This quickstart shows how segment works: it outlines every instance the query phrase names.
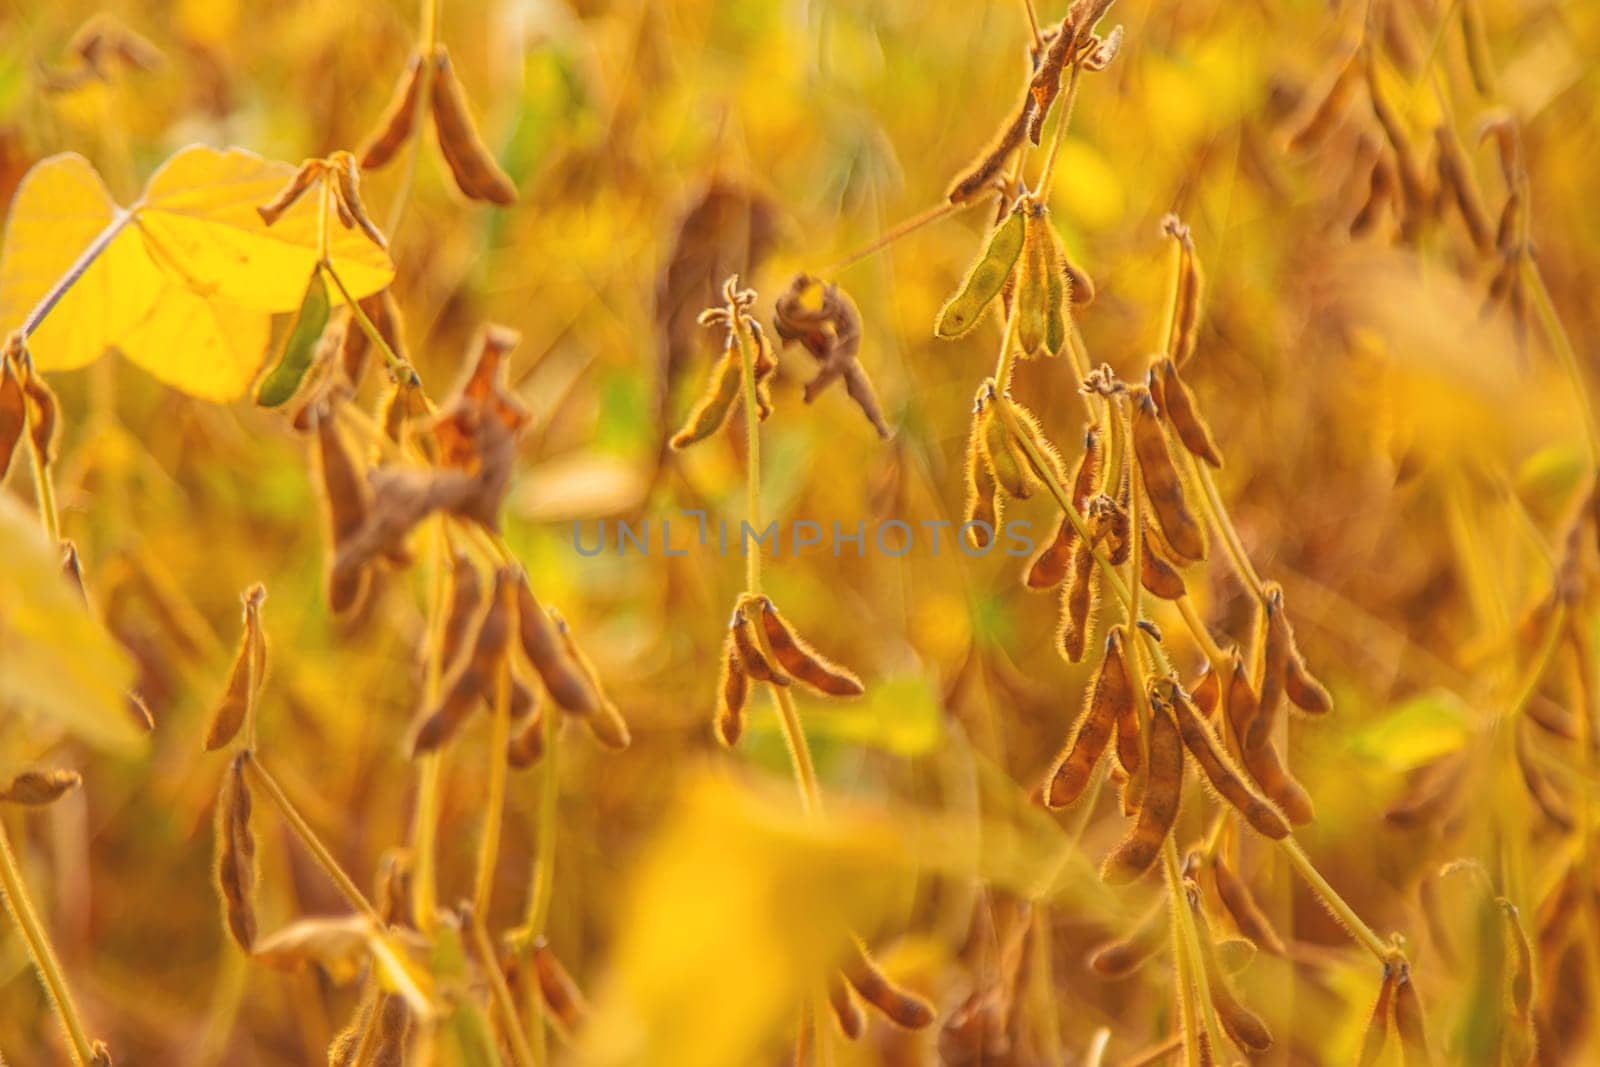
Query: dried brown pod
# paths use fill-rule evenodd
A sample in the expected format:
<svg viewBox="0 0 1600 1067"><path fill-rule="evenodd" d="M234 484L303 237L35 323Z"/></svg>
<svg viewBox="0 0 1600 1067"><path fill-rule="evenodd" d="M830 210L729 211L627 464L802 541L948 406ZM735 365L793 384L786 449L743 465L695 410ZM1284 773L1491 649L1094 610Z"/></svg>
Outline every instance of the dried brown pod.
<svg viewBox="0 0 1600 1067"><path fill-rule="evenodd" d="M9 353L0 360L0 479L4 478L9 469L11 459L27 425L26 400L21 381L21 372L13 366L14 362Z"/></svg>
<svg viewBox="0 0 1600 1067"><path fill-rule="evenodd" d="M1400 1040L1405 1067L1425 1067L1432 1062L1421 1005L1411 977L1409 964L1401 961L1393 995L1393 1011L1396 1032Z"/></svg>
<svg viewBox="0 0 1600 1067"><path fill-rule="evenodd" d="M373 130L359 150L359 159L362 169L373 169L385 166L412 134L423 73L422 57L416 53L409 58L405 69L396 83L392 94Z"/></svg>
<svg viewBox="0 0 1600 1067"><path fill-rule="evenodd" d="M437 656L442 669L448 670L455 661L478 619L483 600L482 583L477 570L469 557L457 552L451 561L448 591Z"/></svg>
<svg viewBox="0 0 1600 1067"><path fill-rule="evenodd" d="M1324 84L1306 96L1307 106L1302 109L1293 122L1293 131L1288 138L1288 147L1295 151L1307 151L1325 141L1339 121L1360 80L1356 48L1345 46Z"/></svg>
<svg viewBox="0 0 1600 1067"><path fill-rule="evenodd" d="M378 247L386 250L388 246L387 240L368 214L360 194L360 176L355 157L347 151L339 150L328 156L328 164L333 176L334 199L343 221L347 216L346 227L359 226L365 235Z"/></svg>
<svg viewBox="0 0 1600 1067"><path fill-rule="evenodd" d="M729 628L740 663L751 679L775 685L789 686L790 678L781 665L767 656L757 635L753 618L753 607L741 604L736 607L730 620Z"/></svg>
<svg viewBox="0 0 1600 1067"><path fill-rule="evenodd" d="M80 785L83 779L77 771L62 769L44 770L26 771L16 776L0 790L0 802L28 806L43 806L51 804Z"/></svg>
<svg viewBox="0 0 1600 1067"><path fill-rule="evenodd" d="M1268 732L1253 748L1243 743L1244 731L1261 718L1256 696L1236 650L1233 654L1232 678L1227 691L1227 714L1236 739L1240 742L1240 758L1246 769L1265 795L1277 806L1293 825L1303 825L1313 820L1314 810L1309 795L1282 765L1279 755Z"/></svg>
<svg viewBox="0 0 1600 1067"><path fill-rule="evenodd" d="M1073 663L1081 661L1085 650L1098 596L1099 573L1091 545L1079 539L1074 550L1072 574L1062 593L1057 644L1066 658Z"/></svg>
<svg viewBox="0 0 1600 1067"><path fill-rule="evenodd" d="M1071 737L1058 754L1047 776L1044 800L1047 807L1058 808L1071 804L1082 794L1119 721L1135 700L1123 653L1124 630L1116 626L1108 635L1103 659L1094 684L1089 690Z"/></svg>
<svg viewBox="0 0 1600 1067"><path fill-rule="evenodd" d="M1068 58L1073 54L1078 34L1070 13L1062 21L1038 58L1036 69L1029 85L1029 90L1034 102L1027 129L1029 139L1035 145L1040 145L1044 123L1050 108L1060 91L1062 74Z"/></svg>
<svg viewBox="0 0 1600 1067"><path fill-rule="evenodd" d="M1249 824L1260 833L1272 839L1281 839L1288 836L1290 829L1282 814L1248 784L1213 732L1210 726L1194 707L1179 685L1169 680L1160 680L1151 687L1150 697L1153 705L1160 705L1175 716L1180 736L1215 792L1238 811Z"/></svg>
<svg viewBox="0 0 1600 1067"><path fill-rule="evenodd" d="M1223 461L1208 425L1200 413L1192 392L1182 379L1175 363L1169 359L1161 359L1150 369L1152 397L1158 394L1154 382L1159 380L1162 412L1171 424L1186 449L1219 470L1223 465Z"/></svg>
<svg viewBox="0 0 1600 1067"><path fill-rule="evenodd" d="M530 952L541 997L550 1012L569 1034L577 1031L587 1012L587 1003L576 983L549 946L545 938L540 937L534 943Z"/></svg>
<svg viewBox="0 0 1600 1067"><path fill-rule="evenodd" d="M1221 702L1221 689L1217 674L1212 668L1212 664L1208 660L1201 667L1198 679L1189 689L1190 699L1201 716L1208 720L1212 719Z"/></svg>
<svg viewBox="0 0 1600 1067"><path fill-rule="evenodd" d="M507 761L510 766L517 769L524 769L537 764L544 754L544 733L545 727L542 708L534 707L531 714L507 742Z"/></svg>
<svg viewBox="0 0 1600 1067"><path fill-rule="evenodd" d="M827 990L830 1007L840 1030L851 1041L858 1040L865 1030L865 1018L849 987L837 973L830 975L827 982Z"/></svg>
<svg viewBox="0 0 1600 1067"><path fill-rule="evenodd" d="M1508 1058L1514 1063L1525 1064L1533 1061L1537 1050L1537 1033L1533 1011L1535 998L1534 956L1517 907L1504 897L1497 897L1496 902L1504 919L1506 939L1511 959L1507 990L1510 1007L1510 1029L1506 1036Z"/></svg>
<svg viewBox="0 0 1600 1067"><path fill-rule="evenodd" d="M1253 1053L1265 1051L1272 1043L1271 1033L1259 1017L1242 1004L1228 982L1226 972L1219 962L1216 944L1194 883L1186 882L1185 893L1197 930L1201 958L1207 981L1212 1007L1226 1035L1243 1050Z"/></svg>
<svg viewBox="0 0 1600 1067"><path fill-rule="evenodd" d="M247 954L252 950L257 932L255 901L257 877L255 840L250 825L252 802L245 776L245 767L251 757L246 749L235 756L224 775L216 807L215 841L215 878L223 904L227 924L235 941Z"/></svg>
<svg viewBox="0 0 1600 1067"><path fill-rule="evenodd" d="M1378 995L1365 1032L1358 1058L1358 1067L1377 1067L1393 1020L1393 1002L1398 973L1397 965L1385 963Z"/></svg>
<svg viewBox="0 0 1600 1067"><path fill-rule="evenodd" d="M718 740L727 747L733 747L742 735L746 724L746 707L749 691L749 676L745 670L736 651L733 632L730 628L723 645L721 672L718 683L718 705L713 724Z"/></svg>
<svg viewBox="0 0 1600 1067"><path fill-rule="evenodd" d="M464 92L456 76L447 51L440 45L432 58L433 66L431 105L439 147L460 191L469 198L507 206L517 200L516 188L482 140L472 120Z"/></svg>
<svg viewBox="0 0 1600 1067"><path fill-rule="evenodd" d="M1352 237L1361 237L1369 234L1376 228L1383 208L1387 205L1394 205L1398 197L1398 189L1394 166L1386 153L1381 150L1375 154L1369 177L1368 191L1361 207L1351 221L1349 231Z"/></svg>
<svg viewBox="0 0 1600 1067"><path fill-rule="evenodd" d="M669 441L673 449L680 450L709 437L716 432L726 423L741 389L742 377L742 364L731 334L722 355L713 369L705 391L698 399L686 417L685 422Z"/></svg>
<svg viewBox="0 0 1600 1067"><path fill-rule="evenodd" d="M1176 242L1178 264L1174 279L1169 332L1166 341L1166 354L1176 366L1181 368L1191 359L1197 346L1204 289L1204 278L1189 227L1180 221L1176 215L1169 214L1162 220L1162 232Z"/></svg>
<svg viewBox="0 0 1600 1067"><path fill-rule="evenodd" d="M862 947L858 946L853 959L844 967L844 974L849 983L867 1004L872 1005L893 1023L907 1029L921 1029L931 1024L935 1017L934 1009L925 999L893 983L881 970Z"/></svg>
<svg viewBox="0 0 1600 1067"><path fill-rule="evenodd" d="M567 711L588 716L600 706L600 696L584 676L581 666L566 652L566 644L557 625L536 599L524 573L519 575L516 587L518 630L518 644L529 663L538 673L546 689L555 702Z"/></svg>
<svg viewBox="0 0 1600 1067"><path fill-rule="evenodd" d="M1430 196L1423 173L1416 160L1406 130L1394 112L1379 82L1377 61L1369 48L1364 52L1366 77L1370 104L1394 155L1402 206L1402 236L1413 238L1430 212Z"/></svg>
<svg viewBox="0 0 1600 1067"><path fill-rule="evenodd" d="M1001 524L1004 506L1004 500L998 489L998 485L983 455L982 444L982 417L976 408L969 427L966 455L965 474L967 493L962 533L975 548L984 549L993 543Z"/></svg>
<svg viewBox="0 0 1600 1067"><path fill-rule="evenodd" d="M246 721L248 709L258 697L265 680L266 658L266 640L260 617L260 610L266 595L264 587L258 582L241 594L244 627L222 698L213 711L204 741L205 751L213 751L231 742Z"/></svg>
<svg viewBox="0 0 1600 1067"><path fill-rule="evenodd" d="M1219 898L1241 934L1249 939L1262 950L1279 957L1288 957L1288 948L1243 880L1228 865L1220 855L1213 855L1211 861L1214 878Z"/></svg>
<svg viewBox="0 0 1600 1067"><path fill-rule="evenodd" d="M1471 164L1452 127L1442 123L1435 128L1435 140L1437 148L1436 165L1441 190L1455 206L1474 245L1480 252L1487 253L1495 247L1495 229L1483 202Z"/></svg>
<svg viewBox="0 0 1600 1067"><path fill-rule="evenodd" d="M578 645L570 627L559 613L550 608L550 614L562 643L562 649L570 660L576 664L585 683L596 696L596 705L584 720L591 733L600 744L614 751L626 749L631 743L631 732L620 710L606 693L594 664Z"/></svg>
<svg viewBox="0 0 1600 1067"><path fill-rule="evenodd" d="M305 159L291 178L267 204L259 205L256 210L266 225L271 226L306 193L323 173L322 161L317 159Z"/></svg>
<svg viewBox="0 0 1600 1067"><path fill-rule="evenodd" d="M1206 554L1205 539L1199 523L1189 509L1181 480L1168 447L1165 431L1147 388L1135 387L1129 392L1132 411L1132 438L1144 492L1165 541L1179 562L1187 564L1203 560Z"/></svg>
<svg viewBox="0 0 1600 1067"><path fill-rule="evenodd" d="M1011 156L1020 146L1038 106L1030 87L1024 89L1020 102L989 144L954 181L947 192L947 198L950 203L961 204L977 199L992 187Z"/></svg>
<svg viewBox="0 0 1600 1067"><path fill-rule="evenodd" d="M470 637L462 642L440 681L438 696L420 718L412 738L411 751L413 756L439 748L451 739L478 705L486 686L490 685L507 652L516 594L513 590L521 571L508 566L497 571L491 591L475 618Z"/></svg>
<svg viewBox="0 0 1600 1067"><path fill-rule="evenodd" d="M881 438L891 437L891 431L884 418L873 386L858 358L863 331L860 311L849 294L835 285L802 273L791 280L790 286L775 300L774 329L786 346L797 341L819 364L817 374L804 385L803 400L810 405L835 379L843 379L847 393L861 410Z"/></svg>
<svg viewBox="0 0 1600 1067"><path fill-rule="evenodd" d="M1176 821L1180 804L1184 768L1183 745L1175 722L1170 712L1164 709L1153 709L1148 738L1148 764L1135 825L1107 858L1102 869L1102 878L1110 884L1123 884L1133 881L1151 868Z"/></svg>
<svg viewBox="0 0 1600 1067"><path fill-rule="evenodd" d="M379 418L386 437L398 443L404 443L408 436L407 429L410 424L432 414L433 406L422 389L419 376L412 370L394 382L381 401ZM431 438L420 438L424 451L432 457Z"/></svg>
<svg viewBox="0 0 1600 1067"><path fill-rule="evenodd" d="M1121 684L1126 686L1125 697L1114 702L1115 712L1115 750L1117 767L1130 778L1142 771L1143 753L1136 703L1133 699L1133 684L1124 650L1126 630L1120 623L1108 632L1106 649L1107 669L1112 669L1110 665L1113 658L1117 661Z"/></svg>
<svg viewBox="0 0 1600 1067"><path fill-rule="evenodd" d="M1121 978L1131 974L1146 961L1156 955L1167 942L1168 931L1166 897L1159 897L1126 935L1102 944L1091 951L1088 960L1089 967L1097 976L1110 979Z"/></svg>
<svg viewBox="0 0 1600 1067"><path fill-rule="evenodd" d="M1512 724L1515 733L1514 752L1521 776L1530 797L1549 820L1564 832L1570 832L1576 827L1576 821L1570 804L1543 768L1536 761L1528 743L1525 725L1519 720Z"/></svg>
<svg viewBox="0 0 1600 1067"><path fill-rule="evenodd" d="M1186 595L1187 589L1184 580L1175 566L1169 562L1156 550L1145 524L1141 522L1141 532L1142 542L1140 558L1141 585L1145 590L1162 599L1177 600Z"/></svg>
<svg viewBox="0 0 1600 1067"><path fill-rule="evenodd" d="M1068 575L1077 540L1076 529L1063 513L1051 539L1032 560L1025 576L1025 585L1032 590L1055 587ZM1103 457L1100 428L1092 424L1085 432L1084 446L1072 479L1072 501L1081 516L1085 513L1098 485Z"/></svg>
<svg viewBox="0 0 1600 1067"><path fill-rule="evenodd" d="M781 667L788 675L820 693L840 697L860 696L865 688L853 672L819 653L784 620L769 598L761 597L759 603L762 623L768 646Z"/></svg>
<svg viewBox="0 0 1600 1067"><path fill-rule="evenodd" d="M338 427L334 414L331 410L317 418L316 441L317 480L324 506L328 530L330 563L326 583L330 607L336 616L344 616L354 611L364 598L368 579L364 568L336 569L332 564L368 521L373 508L371 487L361 475L356 455Z"/></svg>
<svg viewBox="0 0 1600 1067"><path fill-rule="evenodd" d="M1258 734L1270 730L1275 717L1280 694L1287 695L1294 705L1311 714L1324 714L1332 710L1332 699L1324 686L1310 673L1298 648L1284 605L1282 589L1276 582L1263 583L1265 643L1263 651L1263 675L1260 705L1264 720L1252 725L1252 737L1243 740L1248 747Z"/></svg>

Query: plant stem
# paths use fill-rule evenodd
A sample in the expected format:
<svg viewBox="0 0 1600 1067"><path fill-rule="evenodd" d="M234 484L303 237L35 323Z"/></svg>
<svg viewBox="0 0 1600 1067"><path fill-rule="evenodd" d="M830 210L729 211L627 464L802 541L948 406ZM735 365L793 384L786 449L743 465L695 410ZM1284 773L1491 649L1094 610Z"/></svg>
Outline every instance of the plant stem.
<svg viewBox="0 0 1600 1067"><path fill-rule="evenodd" d="M1038 187L1041 198L1048 198L1053 172L1059 149L1070 123L1080 80L1081 65L1075 57L1070 68L1069 82L1052 137L1051 143L1041 171Z"/></svg>
<svg viewBox="0 0 1600 1067"><path fill-rule="evenodd" d="M56 954L29 895L2 821L0 821L0 883L8 908L22 935L30 955L71 1044L77 1060L81 1065L91 1064L96 1054L87 1034Z"/></svg>
<svg viewBox="0 0 1600 1067"><path fill-rule="evenodd" d="M50 545L55 546L60 542L60 526L52 479L47 458L34 444L32 433L28 432L28 445L37 504L43 528ZM31 404L24 404L25 419L31 431Z"/></svg>
<svg viewBox="0 0 1600 1067"><path fill-rule="evenodd" d="M469 916L465 916L472 944L479 958L480 969L486 977L495 1003L504 1022L503 1032L512 1053L512 1062L519 1067L532 1067L537 1062L521 1023L514 999L511 995L485 928L481 912L474 908ZM503 751L498 762L505 763Z"/></svg>
<svg viewBox="0 0 1600 1067"><path fill-rule="evenodd" d="M422 64L411 123L412 131L399 191L387 221L386 233L392 244L406 213L414 183L416 168L431 100L434 69L432 61L438 44L439 0L420 0L418 60Z"/></svg>
<svg viewBox="0 0 1600 1067"><path fill-rule="evenodd" d="M510 736L510 656L502 655L496 672L492 728L489 749L489 779L484 821L474 885L473 908L475 916L487 915L492 896L494 873L497 863L508 772L506 752Z"/></svg>
<svg viewBox="0 0 1600 1067"><path fill-rule="evenodd" d="M1241 582L1261 601L1265 598L1263 583L1250 560L1235 526L1221 498L1209 469L1191 453L1184 449L1192 479L1202 490L1200 502L1218 536L1223 542L1235 571Z"/></svg>
<svg viewBox="0 0 1600 1067"><path fill-rule="evenodd" d="M1600 463L1600 429L1591 395L1582 373L1580 362L1572 342L1561 321L1536 259L1529 253L1522 258L1525 279L1532 293L1535 305L1552 347L1577 396L1582 413L1592 466Z"/></svg>
<svg viewBox="0 0 1600 1067"><path fill-rule="evenodd" d="M1334 915L1351 934L1353 938L1382 962L1392 958L1393 951L1359 916L1326 880L1306 855L1292 834L1278 842L1292 865Z"/></svg>
<svg viewBox="0 0 1600 1067"><path fill-rule="evenodd" d="M117 209L110 221L35 306L17 331L24 343L39 327L52 310L116 237L137 215L138 206L128 209Z"/></svg>
<svg viewBox="0 0 1600 1067"><path fill-rule="evenodd" d="M821 277L830 278L846 268L882 249L897 240L933 222L966 206L975 201L959 203L943 201L896 225L818 273Z"/></svg>
<svg viewBox="0 0 1600 1067"><path fill-rule="evenodd" d="M385 927L381 916L344 871L332 854L288 798L276 780L261 763L258 756L252 755L244 764L256 782L278 808L279 812L328 877L353 908L361 913L380 930Z"/></svg>
<svg viewBox="0 0 1600 1067"><path fill-rule="evenodd" d="M440 782L442 773L441 752L425 753L418 761L418 798L411 835L411 849L416 866L413 890L413 919L418 929L426 935L432 935L437 922L437 832ZM426 704L430 706L436 700L443 666L440 661L446 592L445 572L449 556L446 531L442 521L432 522L433 540L433 566L426 640L427 662L424 686ZM352 405L340 405L341 409L350 409Z"/></svg>
<svg viewBox="0 0 1600 1067"><path fill-rule="evenodd" d="M319 264L319 268L336 287L347 305L353 318L371 342L382 354L391 376L397 380L416 375L415 369L395 352L353 296L328 259L324 258Z"/></svg>

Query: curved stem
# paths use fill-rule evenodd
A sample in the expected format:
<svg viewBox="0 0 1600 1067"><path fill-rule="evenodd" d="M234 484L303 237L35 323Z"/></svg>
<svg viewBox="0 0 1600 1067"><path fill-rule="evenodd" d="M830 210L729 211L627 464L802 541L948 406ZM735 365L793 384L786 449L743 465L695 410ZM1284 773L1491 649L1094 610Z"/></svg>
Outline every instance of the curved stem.
<svg viewBox="0 0 1600 1067"><path fill-rule="evenodd" d="M349 904L381 930L385 925L380 915L339 864L336 859L288 798L279 784L261 763L259 757L253 755L244 762L247 772L278 809L280 814Z"/></svg>
<svg viewBox="0 0 1600 1067"><path fill-rule="evenodd" d="M480 843L473 895L474 914L478 921L487 914L492 896L494 871L497 864L507 780L509 771L506 753L510 735L510 656L502 654L495 676L493 719L489 749L489 779L483 829Z"/></svg>
<svg viewBox="0 0 1600 1067"><path fill-rule="evenodd" d="M884 248L903 237L966 206L971 202L960 203L943 201L905 220L879 235L860 248L848 254L818 273L825 278L830 278L846 268Z"/></svg>
<svg viewBox="0 0 1600 1067"><path fill-rule="evenodd" d="M23 876L11 848L3 823L0 821L0 883L8 908L22 935L30 956L37 970L80 1064L87 1065L95 1062L95 1053L51 942L29 896Z"/></svg>
<svg viewBox="0 0 1600 1067"><path fill-rule="evenodd" d="M402 376L416 375L415 369L395 352L346 286L329 260L325 258L317 264L320 269L339 291L355 321L384 358L386 366L392 376L399 380Z"/></svg>
<svg viewBox="0 0 1600 1067"><path fill-rule="evenodd" d="M1191 453L1184 449L1193 482L1201 487L1200 503L1218 537L1222 540L1233 567L1241 582L1259 599L1264 599L1265 595L1262 580L1251 562L1208 468Z"/></svg>
<svg viewBox="0 0 1600 1067"><path fill-rule="evenodd" d="M518 1067L532 1067L536 1062L535 1056L521 1025L520 1017L489 939L481 912L475 909L466 917L470 941L478 957L481 971L486 975L492 996L503 1022L503 1033L510 1048L512 1063Z"/></svg>
<svg viewBox="0 0 1600 1067"><path fill-rule="evenodd" d="M1335 917L1342 923L1353 938L1370 952L1381 962L1391 959L1394 954L1392 947L1385 943L1359 916L1326 880L1306 855L1292 834L1278 842L1292 865Z"/></svg>
<svg viewBox="0 0 1600 1067"><path fill-rule="evenodd" d="M18 332L24 342L41 324L59 302L124 228L136 218L137 207L129 209L119 209L115 211L111 220L91 242L61 277L31 310Z"/></svg>

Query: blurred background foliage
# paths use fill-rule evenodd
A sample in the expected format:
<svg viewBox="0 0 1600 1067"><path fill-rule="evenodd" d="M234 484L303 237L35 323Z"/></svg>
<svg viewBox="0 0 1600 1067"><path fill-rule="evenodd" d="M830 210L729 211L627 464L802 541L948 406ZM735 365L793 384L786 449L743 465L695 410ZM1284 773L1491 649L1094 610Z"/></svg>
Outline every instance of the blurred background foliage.
<svg viewBox="0 0 1600 1067"><path fill-rule="evenodd" d="M620 757L577 739L564 748L552 941L586 988L623 987L699 1039L746 1003L790 994L744 989L761 967L797 966L808 908L775 886L763 903L703 914L728 883L782 877L788 847L718 789L787 772L782 739L764 708L738 754L719 752L708 728L719 643L743 563L693 545L684 556L614 552L611 522L743 518L738 433L677 457L663 451L720 341L686 322L735 268L770 301L796 270L819 269L939 199L1017 100L1027 33L1021 4L856 0L630 3L495 0L444 6L441 33L521 201L505 212L464 205L429 145L392 247L411 358L436 392L457 376L472 331L488 320L520 330L511 379L535 413L506 515L507 541L582 636L635 733ZM1296 730L1291 755L1319 808L1305 847L1373 928L1406 931L1441 1041L1473 1005L1472 974L1448 968L1429 940L1417 884L1441 863L1485 846L1486 833L1391 826L1383 814L1417 767L1458 748L1494 715L1516 663L1515 623L1548 585L1547 547L1587 473L1577 402L1536 328L1520 348L1506 316L1479 314L1488 272L1448 230L1413 247L1347 236L1365 192L1371 124L1349 119L1309 154L1285 145L1362 6L1317 0L1119 0L1123 51L1109 71L1085 78L1051 201L1055 222L1099 294L1077 317L1092 356L1132 377L1158 345L1168 263L1158 220L1175 210L1192 226L1210 286L1193 383L1229 461L1218 480L1259 570L1283 582L1307 657L1336 692L1337 715ZM88 787L15 835L86 1012L124 1063L317 1063L352 999L320 977L249 968L224 935L208 878L210 809L223 763L198 745L236 633L238 590L264 580L274 665L261 739L286 787L361 882L408 832L414 780L400 744L418 693L425 580L398 572L357 624L333 625L321 600L322 547L305 440L273 413L189 401L114 358L52 380L66 407L57 492L98 610L134 655L159 730L141 759L96 756L25 720L0 719L0 767L49 758L82 766ZM936 344L930 322L978 248L992 209L976 206L928 226L837 275L866 321L862 354L897 434L884 443L838 389L802 404L807 357L785 352L763 450L767 514L868 529L867 554L822 546L768 562L767 589L799 627L869 680L863 701L802 709L828 795L863 821L817 847L844 908L885 940L885 967L948 1007L969 993L996 934L991 886L1052 901L1030 968L1017 1062L1075 1062L1102 1025L1123 1058L1172 1032L1169 970L1107 984L1085 972L1083 952L1143 910L1140 891L1111 895L1090 867L1120 831L1108 796L1077 852L1065 844L1077 814L1045 817L1023 801L1067 731L1086 677L1054 651L1055 604L1020 589L1017 559L932 548L921 522L960 519L963 442L973 390L993 362L995 329ZM193 141L240 145L288 162L358 144L383 106L417 31L414 4L61 2L0 7L0 203L36 159L81 151L125 200L170 152ZM1502 102L1523 124L1536 245L1560 313L1586 362L1600 333L1598 6L1581 0L1483 0ZM1278 859L1254 854L1275 918L1328 956L1314 983L1262 958L1240 981L1280 1036L1276 1062L1348 1062L1377 979ZM57 93L43 88L76 27L104 9L159 47L164 63ZM0 928L0 1048L18 1065L53 1062L54 1028L13 928ZM445 777L442 900L467 891L486 733L475 729ZM319 873L275 829L263 838L267 916L341 911ZM1467 139L1479 114L1444 0L1393 0L1417 45L1436 48ZM1069 364L1025 364L1015 388L1070 457L1084 426ZM515 922L533 846L536 772L513 778L496 926ZM1514 899L1530 913L1552 880L1551 829L1524 810ZM793 1020L753 1006L736 1043L702 1062L778 1062ZM935 1038L878 1024L841 1062L933 1062ZM1199 605L1220 632L1248 639L1250 599L1218 565ZM911 522L915 547L896 559L872 550L876 523ZM1428 79L1400 76L1405 121L1429 129ZM367 203L384 219L401 180L397 165L366 178ZM1164 629L1186 673L1199 663L1175 616ZM1444 901L1435 920L1472 930L1473 909ZM1521 804L1488 776L1474 805ZM573 522L589 545L605 519L609 551L580 557ZM1472 152L1482 183L1499 195L1492 151ZM1024 504L1013 514L1047 530L1051 510ZM16 464L8 490L29 499L27 465ZM701 921L702 938L664 936Z"/></svg>

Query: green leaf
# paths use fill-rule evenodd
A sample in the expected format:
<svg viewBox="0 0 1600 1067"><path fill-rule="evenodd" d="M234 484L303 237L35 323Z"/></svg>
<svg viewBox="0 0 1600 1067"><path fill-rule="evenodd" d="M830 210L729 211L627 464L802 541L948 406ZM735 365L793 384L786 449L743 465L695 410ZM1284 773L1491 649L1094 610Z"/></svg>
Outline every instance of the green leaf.
<svg viewBox="0 0 1600 1067"><path fill-rule="evenodd" d="M1456 695L1443 689L1420 694L1393 707L1389 712L1354 735L1349 743L1355 755L1399 773L1414 769L1461 747L1470 732L1471 721L1468 709Z"/></svg>
<svg viewBox="0 0 1600 1067"><path fill-rule="evenodd" d="M319 269L313 271L293 327L289 334L277 363L262 382L256 397L257 404L266 407L277 407L288 401L296 392L310 367L319 340L328 322L330 306L326 284Z"/></svg>

